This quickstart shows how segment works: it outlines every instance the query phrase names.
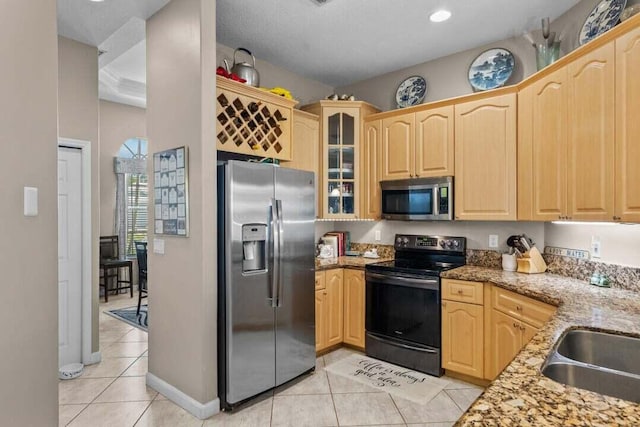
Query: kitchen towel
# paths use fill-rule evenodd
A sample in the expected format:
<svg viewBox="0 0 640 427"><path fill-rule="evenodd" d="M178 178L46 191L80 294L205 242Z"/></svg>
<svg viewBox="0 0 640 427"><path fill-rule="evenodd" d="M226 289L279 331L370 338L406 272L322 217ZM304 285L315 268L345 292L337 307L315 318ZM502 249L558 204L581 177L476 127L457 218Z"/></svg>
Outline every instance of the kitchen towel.
<svg viewBox="0 0 640 427"><path fill-rule="evenodd" d="M345 358L326 366L327 371L359 382L384 392L421 404L425 404L431 400L451 382L445 379L435 377L357 354L353 354Z"/></svg>

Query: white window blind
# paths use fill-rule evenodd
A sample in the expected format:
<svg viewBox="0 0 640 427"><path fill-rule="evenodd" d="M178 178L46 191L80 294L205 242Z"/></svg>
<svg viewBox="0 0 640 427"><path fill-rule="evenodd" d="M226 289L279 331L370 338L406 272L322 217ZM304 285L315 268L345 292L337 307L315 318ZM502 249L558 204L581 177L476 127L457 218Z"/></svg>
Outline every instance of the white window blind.
<svg viewBox="0 0 640 427"><path fill-rule="evenodd" d="M127 226L126 239L126 254L129 256L135 256L135 241L147 241L148 212L147 209L149 197L148 194L148 178L146 174L126 174L126 198L127 202L126 209Z"/></svg>

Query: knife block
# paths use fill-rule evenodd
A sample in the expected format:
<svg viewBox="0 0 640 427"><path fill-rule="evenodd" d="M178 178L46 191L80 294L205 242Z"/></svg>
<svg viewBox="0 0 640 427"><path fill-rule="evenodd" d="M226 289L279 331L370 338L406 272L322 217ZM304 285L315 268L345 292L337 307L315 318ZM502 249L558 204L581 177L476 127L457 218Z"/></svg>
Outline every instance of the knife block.
<svg viewBox="0 0 640 427"><path fill-rule="evenodd" d="M539 251L535 246L528 251L524 253L522 257L517 259L517 272L529 274L542 273L547 270L547 266Z"/></svg>

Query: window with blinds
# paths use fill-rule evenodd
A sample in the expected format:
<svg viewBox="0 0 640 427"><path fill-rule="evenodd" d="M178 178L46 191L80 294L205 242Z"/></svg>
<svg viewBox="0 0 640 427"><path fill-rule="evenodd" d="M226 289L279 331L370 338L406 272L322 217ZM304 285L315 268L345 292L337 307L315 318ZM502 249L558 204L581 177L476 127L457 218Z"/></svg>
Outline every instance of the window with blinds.
<svg viewBox="0 0 640 427"><path fill-rule="evenodd" d="M126 240L124 245L126 256L132 257L136 257L135 244L136 241L147 241L149 191L148 190L148 177L146 174L128 173L125 176L125 203L119 203L120 214L126 215ZM121 147L118 153L118 158L147 160L147 149L148 142L142 138L130 138Z"/></svg>
<svg viewBox="0 0 640 427"><path fill-rule="evenodd" d="M149 198L148 191L148 178L146 174L126 174L126 215L127 221L126 244L126 255L131 256L136 256L135 245L134 241L146 241L147 237L148 215L147 207Z"/></svg>

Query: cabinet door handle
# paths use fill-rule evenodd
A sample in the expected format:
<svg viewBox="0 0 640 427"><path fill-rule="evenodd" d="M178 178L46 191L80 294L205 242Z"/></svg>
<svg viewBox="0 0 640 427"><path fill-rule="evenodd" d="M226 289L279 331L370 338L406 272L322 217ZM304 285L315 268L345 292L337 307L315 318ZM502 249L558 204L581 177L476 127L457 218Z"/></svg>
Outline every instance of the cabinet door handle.
<svg viewBox="0 0 640 427"><path fill-rule="evenodd" d="M524 332L526 328L524 326L520 325L519 328L520 330Z"/></svg>
<svg viewBox="0 0 640 427"><path fill-rule="evenodd" d="M519 326L517 322L514 322L513 325L514 328L519 329Z"/></svg>
<svg viewBox="0 0 640 427"><path fill-rule="evenodd" d="M517 312L518 311L522 311L522 307L518 305L516 307Z"/></svg>

